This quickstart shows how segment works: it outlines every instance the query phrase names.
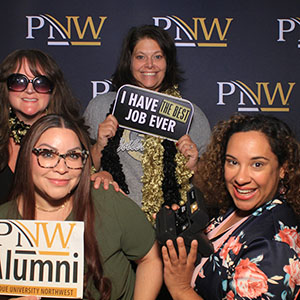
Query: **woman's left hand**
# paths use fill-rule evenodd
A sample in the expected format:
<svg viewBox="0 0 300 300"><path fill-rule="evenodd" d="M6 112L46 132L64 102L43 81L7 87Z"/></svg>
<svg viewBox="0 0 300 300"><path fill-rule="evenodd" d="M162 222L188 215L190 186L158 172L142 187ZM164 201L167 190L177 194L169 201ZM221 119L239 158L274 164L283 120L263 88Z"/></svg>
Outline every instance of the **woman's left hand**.
<svg viewBox="0 0 300 300"><path fill-rule="evenodd" d="M100 171L96 173L91 175L91 181L94 181L94 187L95 189L99 189L100 185L103 184L104 189L107 190L108 190L110 184L113 185L114 188L116 192L122 191L116 181L114 181L112 176L109 172L105 171Z"/></svg>
<svg viewBox="0 0 300 300"><path fill-rule="evenodd" d="M189 254L187 255L185 246L184 241L182 237L177 237L178 252L178 256L172 241L170 240L167 241L165 246L162 247L162 254L164 265L164 278L166 285L174 299L185 299L181 296L189 294L194 292L190 284L194 269L195 269L195 263L197 256L197 250L198 242L194 239L191 244L191 248Z"/></svg>
<svg viewBox="0 0 300 300"><path fill-rule="evenodd" d="M188 158L188 162L186 163L186 167L190 169L192 171L196 171L197 167L198 158L199 154L198 151L197 146L192 140L189 135L186 134L179 139L177 143L178 150L186 157Z"/></svg>

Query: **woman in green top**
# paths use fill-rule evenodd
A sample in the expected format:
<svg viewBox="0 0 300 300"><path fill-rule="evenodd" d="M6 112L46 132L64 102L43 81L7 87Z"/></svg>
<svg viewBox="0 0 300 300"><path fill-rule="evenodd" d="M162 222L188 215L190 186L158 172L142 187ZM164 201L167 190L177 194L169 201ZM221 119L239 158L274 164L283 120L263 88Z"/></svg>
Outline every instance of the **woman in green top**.
<svg viewBox="0 0 300 300"><path fill-rule="evenodd" d="M9 201L0 207L0 218L10 219L15 218L43 220L55 220L59 221L68 220L84 221L85 226L84 243L85 266L84 299L155 299L162 284L162 266L157 245L152 227L136 204L121 193L115 192L112 187L107 191L102 188L95 190L90 188L90 174L89 139L85 132L78 127L76 123L57 115L47 115L36 122L27 133L22 143L18 159L14 181L14 188ZM131 266L131 260L138 264L135 273ZM35 299L35 297L29 296L20 299Z"/></svg>

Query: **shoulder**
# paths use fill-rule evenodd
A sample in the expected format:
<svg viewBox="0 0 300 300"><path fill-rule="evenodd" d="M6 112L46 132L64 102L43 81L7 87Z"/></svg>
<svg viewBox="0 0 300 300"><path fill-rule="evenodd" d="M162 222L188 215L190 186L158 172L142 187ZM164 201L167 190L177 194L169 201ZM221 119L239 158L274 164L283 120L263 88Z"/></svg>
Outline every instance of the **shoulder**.
<svg viewBox="0 0 300 300"><path fill-rule="evenodd" d="M109 93L99 95L92 99L88 104L85 110L83 115L86 120L94 117L95 116L99 116L97 115L102 114L105 116L108 112L110 107L114 100L116 96L116 92L107 92Z"/></svg>
<svg viewBox="0 0 300 300"><path fill-rule="evenodd" d="M110 105L114 100L116 96L116 93L114 92L107 92L109 93L101 94L92 99L88 104L86 111L97 108L101 108L104 106Z"/></svg>
<svg viewBox="0 0 300 300"><path fill-rule="evenodd" d="M285 224L286 226L293 227L297 227L298 233L300 229L299 226L299 220L298 222L295 214L292 209L287 202L279 199L274 199L263 208L258 210L254 213L254 217L261 218L256 223L264 222L264 226L262 226L261 230L268 230L273 233L277 233L282 225L280 224Z"/></svg>
<svg viewBox="0 0 300 300"><path fill-rule="evenodd" d="M97 190L92 187L92 195L95 207L98 211L100 215L107 214L115 217L118 219L126 219L135 218L136 220L144 222L145 221L150 224L147 219L145 215L137 204L131 199L120 192L116 192L111 185L107 191L102 186Z"/></svg>
<svg viewBox="0 0 300 300"><path fill-rule="evenodd" d="M201 126L205 129L210 132L210 125L208 120L205 114L197 105L193 103L194 111L193 119L192 124L194 123L197 124L201 124Z"/></svg>
<svg viewBox="0 0 300 300"><path fill-rule="evenodd" d="M253 212L251 216L234 230L221 248L226 249L237 245L247 253L251 251L260 255L271 255L271 252L276 251L280 248L285 249L289 249L289 254L294 253L300 254L300 244L299 225L297 222L296 217L289 205L287 203L280 200L274 199L274 200ZM227 213L224 218L228 216Z"/></svg>
<svg viewBox="0 0 300 300"><path fill-rule="evenodd" d="M110 107L113 102L115 98L116 94L115 92L107 92L109 93L99 95L91 100L88 104L83 114L83 116L85 120L86 125L90 127L89 131L92 138L96 139L97 137L98 128L98 124L104 121L110 109Z"/></svg>
<svg viewBox="0 0 300 300"><path fill-rule="evenodd" d="M94 203L97 206L101 206L110 207L118 204L122 205L124 201L127 204L131 204L129 203L134 202L131 199L124 195L120 192L116 192L111 184L108 189L109 190L105 190L101 184L98 190L92 187L92 195Z"/></svg>
<svg viewBox="0 0 300 300"><path fill-rule="evenodd" d="M271 211L277 218L285 218L289 220L291 222L297 222L296 219L296 215L289 203L279 198L277 200L276 198L267 205L267 209Z"/></svg>
<svg viewBox="0 0 300 300"><path fill-rule="evenodd" d="M268 204L261 210L259 209L241 226L239 236L241 240L247 247L247 251L253 248L254 251L262 251L260 254L276 255L281 252L284 252L287 258L297 255L299 260L300 254L300 232L299 223L291 207L285 202L276 199ZM234 232L235 236L238 232Z"/></svg>
<svg viewBox="0 0 300 300"><path fill-rule="evenodd" d="M284 243L297 253L299 260L300 258L300 229L299 218L297 218L291 207L285 202L281 205L279 205L272 210L272 219L274 223L274 232L273 239L274 241Z"/></svg>
<svg viewBox="0 0 300 300"><path fill-rule="evenodd" d="M120 192L116 192L112 186L107 190L104 190L102 186L98 190L92 189L92 195L95 207L96 219L104 234L114 232L114 236L119 234L123 244L129 247L133 245L144 244L136 247L144 247L148 250L143 253L145 253L150 249L154 242L155 238L155 233L153 227L147 219L144 213L136 203L128 197L124 195Z"/></svg>
<svg viewBox="0 0 300 300"><path fill-rule="evenodd" d="M1 205L0 206L0 219L18 219L19 217L19 216L15 201L9 201Z"/></svg>
<svg viewBox="0 0 300 300"><path fill-rule="evenodd" d="M270 202L262 207L257 209L249 218L241 227L247 234L249 238L250 235L254 239L258 238L263 237L269 240L273 240L276 235L282 228L287 226L291 228L295 228L299 233L299 224L294 213L292 209L285 201L275 199Z"/></svg>
<svg viewBox="0 0 300 300"><path fill-rule="evenodd" d="M194 114L191 123L189 134L191 138L197 145L199 152L199 154L202 154L205 150L207 144L208 144L211 133L211 130L209 122L206 116L202 110L195 104L193 103L194 110Z"/></svg>
<svg viewBox="0 0 300 300"><path fill-rule="evenodd" d="M207 118L205 114L199 106L194 103L192 103L194 110L194 116L198 116L206 120L207 120Z"/></svg>

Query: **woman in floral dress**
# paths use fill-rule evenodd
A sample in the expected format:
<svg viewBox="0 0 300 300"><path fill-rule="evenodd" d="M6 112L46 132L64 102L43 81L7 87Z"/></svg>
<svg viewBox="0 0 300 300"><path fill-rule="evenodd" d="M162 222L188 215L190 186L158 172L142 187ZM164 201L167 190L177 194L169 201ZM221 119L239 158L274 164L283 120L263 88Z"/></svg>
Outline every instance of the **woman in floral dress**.
<svg viewBox="0 0 300 300"><path fill-rule="evenodd" d="M195 267L197 248L197 241L192 242L190 251L187 256L182 238L177 239L178 255L171 240L162 249L164 264L164 279L174 300L212 299L246 299L300 299L300 237L299 230L300 200L300 147L288 126L277 118L258 114L256 115L235 115L228 121L222 121L214 128L211 141L205 153L201 156L196 176L198 184L204 194L208 205L220 208L221 215L211 221L206 230L207 236L214 244L214 252L209 258L202 258L200 264Z"/></svg>

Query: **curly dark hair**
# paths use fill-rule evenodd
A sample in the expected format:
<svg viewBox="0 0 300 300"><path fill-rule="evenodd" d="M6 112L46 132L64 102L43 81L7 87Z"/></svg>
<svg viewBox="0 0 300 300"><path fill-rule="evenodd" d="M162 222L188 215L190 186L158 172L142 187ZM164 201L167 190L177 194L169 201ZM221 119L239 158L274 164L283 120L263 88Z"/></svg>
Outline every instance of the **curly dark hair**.
<svg viewBox="0 0 300 300"><path fill-rule="evenodd" d="M197 171L194 177L194 183L201 189L205 196L208 207L217 207L222 214L234 203L226 187L224 176L224 168L227 145L230 138L234 133L253 131L258 131L264 134L268 140L272 151L276 156L280 167L284 165L285 170L284 185L288 187L286 194L287 201L293 209L297 216L300 214L300 145L288 125L283 121L273 116L261 114L249 115L236 114L226 121L221 121L213 128L211 140L206 150L200 158Z"/></svg>

